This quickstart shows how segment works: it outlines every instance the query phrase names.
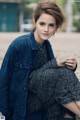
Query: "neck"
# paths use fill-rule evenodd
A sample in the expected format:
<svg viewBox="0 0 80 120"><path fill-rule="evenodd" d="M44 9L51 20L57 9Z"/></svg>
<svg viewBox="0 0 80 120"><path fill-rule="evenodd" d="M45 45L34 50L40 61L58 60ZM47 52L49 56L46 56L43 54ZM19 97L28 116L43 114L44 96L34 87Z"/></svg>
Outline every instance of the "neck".
<svg viewBox="0 0 80 120"><path fill-rule="evenodd" d="M41 40L36 33L35 31L34 33L34 37L37 43L39 44L43 44L45 42Z"/></svg>

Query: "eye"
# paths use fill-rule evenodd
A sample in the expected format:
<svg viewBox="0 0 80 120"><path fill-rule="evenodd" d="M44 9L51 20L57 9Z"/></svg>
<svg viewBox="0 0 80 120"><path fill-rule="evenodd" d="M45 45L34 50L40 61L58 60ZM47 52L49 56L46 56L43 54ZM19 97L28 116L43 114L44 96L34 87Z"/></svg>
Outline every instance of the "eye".
<svg viewBox="0 0 80 120"><path fill-rule="evenodd" d="M55 27L55 24L49 24L50 27Z"/></svg>
<svg viewBox="0 0 80 120"><path fill-rule="evenodd" d="M40 22L41 27L42 26L46 24L44 22Z"/></svg>

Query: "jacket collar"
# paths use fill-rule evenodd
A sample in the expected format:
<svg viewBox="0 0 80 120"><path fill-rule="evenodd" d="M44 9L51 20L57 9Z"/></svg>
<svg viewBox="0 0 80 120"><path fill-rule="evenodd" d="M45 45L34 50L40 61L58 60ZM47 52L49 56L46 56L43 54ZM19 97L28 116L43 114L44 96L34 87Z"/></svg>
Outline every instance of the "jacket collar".
<svg viewBox="0 0 80 120"><path fill-rule="evenodd" d="M38 50L38 47L36 41L34 37L34 32L33 30L30 34L30 39L31 37L30 42L31 40L31 46L32 50ZM54 56L51 46L50 42L47 40L45 42L47 50L48 50L50 58L53 59L54 57Z"/></svg>
<svg viewBox="0 0 80 120"><path fill-rule="evenodd" d="M37 42L36 41L34 37L34 32L33 30L30 34L30 39L31 37L30 42L31 40L31 46L32 50L38 50ZM47 47L48 47L50 43L49 42L47 39L45 42Z"/></svg>
<svg viewBox="0 0 80 120"><path fill-rule="evenodd" d="M34 32L33 30L30 34L30 36L31 40L30 38L32 50L38 50L38 47L36 41L34 37Z"/></svg>

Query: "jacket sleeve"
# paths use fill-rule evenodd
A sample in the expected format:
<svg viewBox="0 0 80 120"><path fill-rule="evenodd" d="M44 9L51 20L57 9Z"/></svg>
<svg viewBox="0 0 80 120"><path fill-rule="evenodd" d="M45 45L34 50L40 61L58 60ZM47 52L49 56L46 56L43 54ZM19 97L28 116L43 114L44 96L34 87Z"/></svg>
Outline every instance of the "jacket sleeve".
<svg viewBox="0 0 80 120"><path fill-rule="evenodd" d="M15 60L16 60L16 57L18 53L17 47L16 49L13 45L10 45L7 51L3 60L2 65L0 71L0 113L1 111L3 115L7 116L8 114L8 102L9 98L8 100L9 92L9 87L11 79L11 77L13 73Z"/></svg>

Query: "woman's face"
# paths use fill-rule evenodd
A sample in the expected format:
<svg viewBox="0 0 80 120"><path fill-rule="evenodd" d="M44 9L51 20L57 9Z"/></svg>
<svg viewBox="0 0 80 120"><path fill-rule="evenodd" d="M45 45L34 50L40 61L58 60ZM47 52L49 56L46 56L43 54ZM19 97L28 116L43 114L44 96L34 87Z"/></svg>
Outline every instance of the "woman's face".
<svg viewBox="0 0 80 120"><path fill-rule="evenodd" d="M43 13L39 18L35 24L35 32L34 33L35 39L37 42L42 43L46 40L48 39L55 33L56 29L56 21L54 17L48 14L44 13Z"/></svg>

